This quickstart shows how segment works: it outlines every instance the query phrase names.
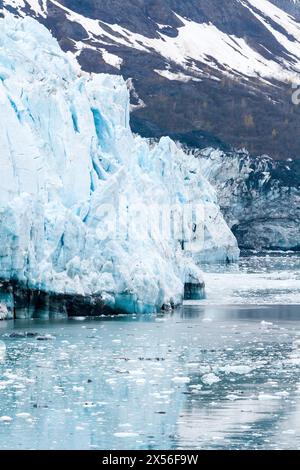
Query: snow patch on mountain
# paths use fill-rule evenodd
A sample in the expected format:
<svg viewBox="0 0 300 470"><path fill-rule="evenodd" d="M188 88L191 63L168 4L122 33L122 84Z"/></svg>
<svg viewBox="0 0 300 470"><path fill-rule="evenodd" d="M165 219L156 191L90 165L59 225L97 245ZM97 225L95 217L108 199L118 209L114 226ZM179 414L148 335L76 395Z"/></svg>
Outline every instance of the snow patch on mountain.
<svg viewBox="0 0 300 470"><path fill-rule="evenodd" d="M5 0L5 5L11 7L15 8L20 11L26 7L28 5L33 12L38 16L41 16L45 18L47 14L47 0Z"/></svg>
<svg viewBox="0 0 300 470"><path fill-rule="evenodd" d="M165 25L157 24L157 37L153 38L132 31L118 24L111 24L100 19L93 19L82 15L54 0L40 2L36 0L6 0L3 6L15 8L22 17L26 15L26 6L32 10L36 17L47 17L47 4L53 4L65 13L69 21L77 23L83 27L87 34L87 42L92 41L91 47L103 48L111 46L133 48L139 51L151 54L156 53L168 61L169 69L174 63L183 68L186 76L190 75L192 80L194 74L206 74L203 69L208 65L211 69L211 74L215 70L235 77L273 79L281 81L296 80L300 69L300 24L287 13L267 0L240 0L240 4L252 14L273 37L274 41L281 46L283 51L282 56L274 57L266 57L256 50L241 36L224 32L211 22L200 23L193 20L184 18L177 13L173 13L182 25L177 30L177 35L171 37L164 32ZM123 62L115 58L103 54L104 61L119 69ZM165 71L163 77L174 81L174 76L171 71Z"/></svg>
<svg viewBox="0 0 300 470"><path fill-rule="evenodd" d="M169 70L155 70L157 69L153 70L159 75L172 81L178 81L186 83L192 80L193 81L201 81L201 79L199 78L194 77L186 75L186 74L179 72L176 73Z"/></svg>
<svg viewBox="0 0 300 470"><path fill-rule="evenodd" d="M120 70L121 66L123 63L123 59L116 55L110 53L104 49L100 49L102 53L103 60L108 64Z"/></svg>

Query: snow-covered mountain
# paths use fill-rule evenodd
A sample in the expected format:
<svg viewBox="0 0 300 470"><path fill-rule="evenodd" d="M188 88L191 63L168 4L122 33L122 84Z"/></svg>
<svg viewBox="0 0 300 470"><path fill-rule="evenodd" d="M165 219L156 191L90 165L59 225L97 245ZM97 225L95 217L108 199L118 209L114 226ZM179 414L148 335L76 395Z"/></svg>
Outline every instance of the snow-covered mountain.
<svg viewBox="0 0 300 470"><path fill-rule="evenodd" d="M201 173L199 160L185 154L168 137L153 145L132 134L129 124L129 93L123 78L106 75L90 75L81 71L73 56L62 52L57 42L44 27L32 18L16 19L8 13L0 22L0 247L0 318L17 307L18 315L32 315L36 305L51 308L58 305L68 311L72 298L72 312L81 311L87 303L90 314L101 313L107 308L129 312L152 312L181 302L186 288L189 295L200 294L203 284L199 263L204 260L235 260L239 254L236 241L221 215L214 190ZM162 231L165 221L165 208L172 211L173 229L169 232ZM184 219L185 207L193 209L190 218ZM197 208L201 209L200 218L196 217Z"/></svg>
<svg viewBox="0 0 300 470"><path fill-rule="evenodd" d="M166 0L84 0L0 0L0 7L10 11L19 16L31 15L47 26L58 40L64 50L72 51L84 71L105 72L123 75L131 88L133 108L132 121L133 128L145 136L156 137L167 134L193 145L200 147L211 145L227 149L232 145L238 148L246 148L253 154L267 154L278 159L299 158L300 130L300 108L292 103L292 82L298 84L300 68L300 45L299 2L291 0Z"/></svg>

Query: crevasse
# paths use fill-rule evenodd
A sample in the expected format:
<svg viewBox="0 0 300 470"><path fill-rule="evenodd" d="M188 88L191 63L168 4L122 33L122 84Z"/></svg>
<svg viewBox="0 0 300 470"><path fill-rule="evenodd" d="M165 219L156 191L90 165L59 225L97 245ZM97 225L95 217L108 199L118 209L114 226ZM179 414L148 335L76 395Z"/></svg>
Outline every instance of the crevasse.
<svg viewBox="0 0 300 470"><path fill-rule="evenodd" d="M57 42L44 27L31 18L17 19L8 14L0 23L0 278L7 288L0 298L2 318L13 304L6 283L16 283L32 291L56 295L81 297L89 302L101 301L99 305L132 313L157 312L164 305L177 305L183 300L185 283L202 284L200 262L235 260L238 256L237 243L221 215L214 190L202 175L196 158L184 154L167 136L154 146L131 133L129 122L129 97L125 82L119 77L104 75L89 75L82 72L73 58L61 51ZM123 220L131 222L135 214L129 209L138 205L143 207L194 204L204 205L204 226L193 228L191 237L160 237L148 232L141 237L120 229ZM119 225L107 232L107 216L116 210ZM138 222L142 226L151 220L152 209L140 211Z"/></svg>

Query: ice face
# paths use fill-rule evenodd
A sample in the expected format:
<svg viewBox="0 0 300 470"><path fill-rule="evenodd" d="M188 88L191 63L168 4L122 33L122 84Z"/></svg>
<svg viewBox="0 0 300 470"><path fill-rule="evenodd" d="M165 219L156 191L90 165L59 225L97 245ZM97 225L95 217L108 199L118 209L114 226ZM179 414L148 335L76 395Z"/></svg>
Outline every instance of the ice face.
<svg viewBox="0 0 300 470"><path fill-rule="evenodd" d="M202 285L202 276L198 265L204 260L235 260L238 256L237 242L222 217L216 202L215 192L202 175L196 158L186 155L168 138L162 138L158 144L152 145L131 133L129 122L129 97L126 85L122 78L105 75L88 75L81 72L73 59L62 51L46 29L29 17L19 20L8 15L0 21L0 158L1 172L0 195L0 279L21 283L31 289L60 294L83 296L100 296L108 306L128 312L150 313L159 310L164 305L178 304L182 300L185 282ZM181 233L175 236L160 236L161 220L157 221L157 208L175 206L174 218L181 207L200 204L203 211L203 224L183 223L181 214L176 220ZM142 237L138 232L144 227Z"/></svg>

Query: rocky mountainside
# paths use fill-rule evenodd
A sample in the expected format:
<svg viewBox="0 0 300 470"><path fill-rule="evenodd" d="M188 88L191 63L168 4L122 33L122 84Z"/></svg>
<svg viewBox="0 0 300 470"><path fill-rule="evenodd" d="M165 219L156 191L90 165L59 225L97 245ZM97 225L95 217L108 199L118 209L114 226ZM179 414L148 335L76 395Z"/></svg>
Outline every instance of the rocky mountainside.
<svg viewBox="0 0 300 470"><path fill-rule="evenodd" d="M292 83L298 84L300 68L300 13L299 2L291 0L188 0L84 0L0 0L0 8L20 16L31 15L49 28L65 51L72 51L84 71L105 72L124 75L131 90L133 129L146 137L157 137L167 134L191 145L199 147L215 146L227 151L232 145L236 148L246 148L255 155L267 154L276 159L299 158L300 134L300 108L292 103Z"/></svg>
<svg viewBox="0 0 300 470"><path fill-rule="evenodd" d="M203 173L216 188L221 208L226 220L236 236L241 248L259 250L269 249L278 250L300 250L300 160L286 162L282 161L277 162L266 156L258 157L252 157L246 152L224 152L212 149L197 150L187 150L200 160Z"/></svg>
<svg viewBox="0 0 300 470"><path fill-rule="evenodd" d="M298 20L300 20L300 4L299 0L271 0L272 3L285 11L291 15Z"/></svg>

